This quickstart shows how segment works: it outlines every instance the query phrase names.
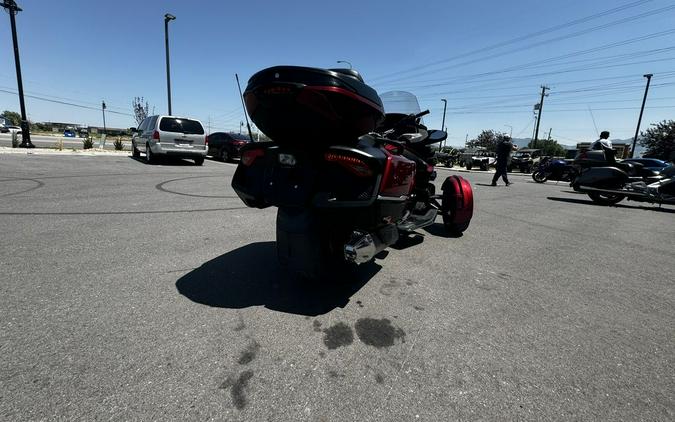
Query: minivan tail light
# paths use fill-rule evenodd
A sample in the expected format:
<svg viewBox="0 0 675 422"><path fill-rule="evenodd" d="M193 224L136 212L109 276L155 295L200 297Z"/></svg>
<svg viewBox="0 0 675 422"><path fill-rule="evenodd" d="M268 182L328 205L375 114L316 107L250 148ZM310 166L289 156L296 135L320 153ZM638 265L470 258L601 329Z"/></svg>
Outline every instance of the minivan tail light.
<svg viewBox="0 0 675 422"><path fill-rule="evenodd" d="M159 132L156 129L153 133L152 138L154 140L159 140L160 138Z"/></svg>
<svg viewBox="0 0 675 422"><path fill-rule="evenodd" d="M347 155L330 152L326 152L324 155L325 160L329 162L334 162L340 165L348 170L353 174L360 177L365 177L372 176L373 172L371 168L362 160L358 158Z"/></svg>
<svg viewBox="0 0 675 422"><path fill-rule="evenodd" d="M208 135L206 135L205 138L205 145L208 146Z"/></svg>
<svg viewBox="0 0 675 422"><path fill-rule="evenodd" d="M252 165L255 160L259 157L265 156L265 150L258 148L256 149L250 149L243 152L241 158L241 162L244 166L248 166Z"/></svg>

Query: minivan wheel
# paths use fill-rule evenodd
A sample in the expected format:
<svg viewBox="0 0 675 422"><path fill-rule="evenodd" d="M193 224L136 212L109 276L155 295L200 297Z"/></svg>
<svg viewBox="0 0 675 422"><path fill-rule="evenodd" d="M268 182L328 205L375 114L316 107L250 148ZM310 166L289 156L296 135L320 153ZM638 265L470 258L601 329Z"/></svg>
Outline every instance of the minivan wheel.
<svg viewBox="0 0 675 422"><path fill-rule="evenodd" d="M148 164L152 164L155 162L155 158L149 146L149 144L146 144L145 152L146 156L146 161Z"/></svg>
<svg viewBox="0 0 675 422"><path fill-rule="evenodd" d="M197 166L202 166L204 162L204 158L202 157L197 157L199 158L195 158L194 161Z"/></svg>

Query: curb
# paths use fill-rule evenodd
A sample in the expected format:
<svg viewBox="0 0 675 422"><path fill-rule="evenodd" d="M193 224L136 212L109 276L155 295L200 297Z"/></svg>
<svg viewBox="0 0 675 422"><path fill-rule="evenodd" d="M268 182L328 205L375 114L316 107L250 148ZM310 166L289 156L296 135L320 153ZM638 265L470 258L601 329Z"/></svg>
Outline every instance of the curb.
<svg viewBox="0 0 675 422"><path fill-rule="evenodd" d="M434 167L435 170L442 170L460 172L467 173L490 174L492 175L496 172L493 170L489 170L485 171L479 170L467 170L462 168L458 168L452 167L453 168L441 167ZM511 172L507 173L509 177L514 176L527 177L531 177L531 173Z"/></svg>
<svg viewBox="0 0 675 422"><path fill-rule="evenodd" d="M57 150L45 148L32 148L30 149L22 148L0 147L0 154L15 155L68 155L91 156L129 156L131 155L130 151L111 151L94 149L88 150L78 150L74 151L70 150Z"/></svg>

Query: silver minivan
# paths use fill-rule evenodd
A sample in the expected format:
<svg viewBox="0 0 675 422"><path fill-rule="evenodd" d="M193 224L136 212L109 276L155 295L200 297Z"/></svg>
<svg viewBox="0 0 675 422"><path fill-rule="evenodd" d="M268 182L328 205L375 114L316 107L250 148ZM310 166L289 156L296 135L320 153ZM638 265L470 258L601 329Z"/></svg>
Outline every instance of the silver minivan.
<svg viewBox="0 0 675 422"><path fill-rule="evenodd" d="M202 165L207 154L208 148L208 140L201 122L197 120L183 117L155 115L145 118L134 132L132 139L132 156L140 157L141 151L145 152L146 162L153 163L157 156L164 155L193 159L196 165Z"/></svg>

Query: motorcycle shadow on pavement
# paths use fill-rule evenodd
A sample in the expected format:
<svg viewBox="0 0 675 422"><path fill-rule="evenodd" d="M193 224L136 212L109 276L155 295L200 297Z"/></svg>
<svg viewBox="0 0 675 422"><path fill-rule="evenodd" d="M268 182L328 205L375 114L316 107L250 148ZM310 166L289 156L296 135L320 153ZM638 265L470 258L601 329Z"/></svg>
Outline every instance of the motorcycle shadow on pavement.
<svg viewBox="0 0 675 422"><path fill-rule="evenodd" d="M643 206L637 205L627 205L619 203L619 204L610 205L609 207L645 210L675 214L675 209L659 207L658 204L647 205ZM579 204L590 205L598 207L608 207L605 205L597 204L591 200L585 200L574 198L546 197L548 200L571 203ZM581 192L572 192L575 193L583 193Z"/></svg>
<svg viewBox="0 0 675 422"><path fill-rule="evenodd" d="M345 307L349 302L350 297L362 288L381 268L376 262L365 264L350 272L333 280L302 280L288 274L280 268L277 259L275 242L258 242L247 245L224 254L209 261L181 277L175 284L178 292L194 302L213 307L235 309L239 309L254 306L264 306L269 309L281 312L310 316L322 315L338 307Z"/></svg>

